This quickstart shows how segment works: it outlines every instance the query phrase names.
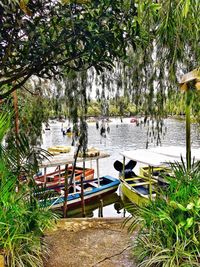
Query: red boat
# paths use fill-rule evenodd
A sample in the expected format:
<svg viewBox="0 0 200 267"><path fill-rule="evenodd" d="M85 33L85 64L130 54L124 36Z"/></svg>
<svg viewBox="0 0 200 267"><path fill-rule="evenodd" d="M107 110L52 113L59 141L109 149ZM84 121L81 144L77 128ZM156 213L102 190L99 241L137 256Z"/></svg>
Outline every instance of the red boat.
<svg viewBox="0 0 200 267"><path fill-rule="evenodd" d="M40 186L45 185L45 187L49 187L48 188L60 185L64 185L65 181L65 169L57 169L53 172L42 175L36 176L35 175L34 179L37 185ZM85 180L90 180L94 179L94 169L85 168ZM83 168L79 167L76 167L74 177L75 177L75 181L80 181L81 177L83 174ZM70 179L72 172L72 166L68 167L68 176Z"/></svg>
<svg viewBox="0 0 200 267"><path fill-rule="evenodd" d="M138 119L136 118L131 118L130 123L137 123L138 121Z"/></svg>

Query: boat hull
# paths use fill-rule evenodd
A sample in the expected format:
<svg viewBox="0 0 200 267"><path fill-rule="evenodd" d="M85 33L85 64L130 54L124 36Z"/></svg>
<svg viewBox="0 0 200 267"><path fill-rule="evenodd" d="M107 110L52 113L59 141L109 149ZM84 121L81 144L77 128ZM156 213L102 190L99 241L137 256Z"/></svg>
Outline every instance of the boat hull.
<svg viewBox="0 0 200 267"><path fill-rule="evenodd" d="M149 178L145 177L135 176L135 177L123 179L124 178L120 177L121 186L121 190L124 195L133 203L140 206L146 205L150 200L151 198L152 200L154 199L156 195L154 190L157 185L157 181L156 181L153 179L149 180Z"/></svg>

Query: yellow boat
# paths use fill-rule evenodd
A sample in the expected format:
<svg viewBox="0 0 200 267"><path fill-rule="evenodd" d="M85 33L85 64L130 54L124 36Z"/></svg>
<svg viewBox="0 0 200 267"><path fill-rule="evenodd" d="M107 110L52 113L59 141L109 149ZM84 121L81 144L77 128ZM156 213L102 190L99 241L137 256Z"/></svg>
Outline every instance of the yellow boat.
<svg viewBox="0 0 200 267"><path fill-rule="evenodd" d="M74 134L71 132L66 132L66 135L70 137Z"/></svg>
<svg viewBox="0 0 200 267"><path fill-rule="evenodd" d="M100 155L100 151L97 149L93 147L89 148L88 148L85 153L85 156L88 157L96 157ZM79 157L83 157L83 152L79 152Z"/></svg>
<svg viewBox="0 0 200 267"><path fill-rule="evenodd" d="M50 147L48 148L48 152L49 152L55 155L57 154L64 153L69 153L71 151L71 147L69 146L53 146L55 147Z"/></svg>
<svg viewBox="0 0 200 267"><path fill-rule="evenodd" d="M124 195L133 203L138 204L136 205L141 206L147 204L149 200L149 196L151 195L151 198L154 199L156 195L154 190L153 190L150 195L150 192L156 184L156 181L152 180L151 182L147 179L140 177L133 177L131 178L125 178L127 179L120 178L121 186L121 190Z"/></svg>
<svg viewBox="0 0 200 267"><path fill-rule="evenodd" d="M152 178L158 180L158 182L165 183L167 184L167 182L165 178L163 177L170 176L171 176L172 172L170 168L168 168L165 166L162 166L158 167L153 167L151 170L151 172ZM145 167L141 167L139 172L139 176L140 175L144 177L148 177L149 175L149 167L147 166Z"/></svg>
<svg viewBox="0 0 200 267"><path fill-rule="evenodd" d="M170 167L169 163L180 162L186 158L182 156L184 156L185 152L185 148L181 147L175 147L172 146L168 147L162 147L146 149L138 149L130 151L125 151L120 153L123 157L123 164L118 162L116 170L120 171L120 176L121 188L124 195L128 197L130 201L138 205L143 205L151 199L153 200L160 188L165 189L167 185L167 182L164 178L166 175L173 176ZM137 162L146 166L140 168L139 172L141 173L137 177L132 170L135 166ZM200 160L200 149L193 149L192 154L197 162ZM128 164L125 163L126 159L130 160Z"/></svg>
<svg viewBox="0 0 200 267"><path fill-rule="evenodd" d="M156 197L156 193L160 187L167 185L164 180L159 180L157 175L156 177L154 172L161 172L164 170L168 170L167 162L173 162L175 159L171 157L157 154L148 150L142 149L138 149L131 151L126 151L122 153L123 159L123 164L118 166L120 171L120 175L121 189L123 194L128 197L130 201L140 206L145 204L152 200ZM132 169L136 164L138 162L147 166L140 168L140 173L138 177L132 170ZM131 161L125 165L125 159L129 159Z"/></svg>

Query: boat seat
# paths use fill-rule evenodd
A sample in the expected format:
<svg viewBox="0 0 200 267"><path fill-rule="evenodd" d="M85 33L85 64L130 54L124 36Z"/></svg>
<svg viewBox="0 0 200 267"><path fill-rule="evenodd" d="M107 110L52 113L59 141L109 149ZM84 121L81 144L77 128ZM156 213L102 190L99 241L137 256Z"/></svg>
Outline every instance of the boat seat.
<svg viewBox="0 0 200 267"><path fill-rule="evenodd" d="M138 180L134 179L136 180L130 180L125 182L129 184L129 185L136 184L140 182L144 182L143 179L136 179Z"/></svg>
<svg viewBox="0 0 200 267"><path fill-rule="evenodd" d="M78 185L75 186L77 190L81 191L81 187Z"/></svg>
<svg viewBox="0 0 200 267"><path fill-rule="evenodd" d="M140 177L136 177L132 178L125 178L125 181L132 181L140 179Z"/></svg>
<svg viewBox="0 0 200 267"><path fill-rule="evenodd" d="M140 183L132 184L132 186L137 187L137 186L148 185L151 183L149 182L142 182Z"/></svg>
<svg viewBox="0 0 200 267"><path fill-rule="evenodd" d="M98 184L94 182L92 182L88 183L94 187L98 187Z"/></svg>
<svg viewBox="0 0 200 267"><path fill-rule="evenodd" d="M149 189L142 186L138 186L137 188L132 187L141 194L146 195L150 194L149 193Z"/></svg>

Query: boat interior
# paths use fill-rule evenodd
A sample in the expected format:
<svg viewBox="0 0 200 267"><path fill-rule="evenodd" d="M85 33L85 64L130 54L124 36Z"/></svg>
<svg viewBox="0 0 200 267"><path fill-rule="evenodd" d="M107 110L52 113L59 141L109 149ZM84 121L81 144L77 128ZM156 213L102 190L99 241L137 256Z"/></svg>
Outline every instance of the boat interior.
<svg viewBox="0 0 200 267"><path fill-rule="evenodd" d="M38 185L40 183L45 183L45 178L46 180L46 182L63 182L66 174L65 169L60 169L62 170L57 170L46 175L46 178L45 175L37 176L34 179ZM83 168L79 167L76 167L75 171L74 176L76 180L80 179L80 177L83 173ZM94 169L87 169L86 167L85 172L86 177L87 175L87 179L93 179L94 177ZM68 167L67 173L68 171L68 176L70 177L72 173L72 166L70 167Z"/></svg>
<svg viewBox="0 0 200 267"><path fill-rule="evenodd" d="M133 168L136 166L137 162L132 160L130 160L123 168L123 164L119 161L118 160L114 162L114 167L120 174L120 178L122 182L126 182L131 189L138 192L140 194L146 196L148 196L150 193L155 194L159 187L163 189L164 191L168 184L165 179L166 177L171 175L170 171L168 168L164 167L151 168L149 171L149 166L145 167L141 167L139 173L139 175L137 175L133 172ZM150 174L149 173L151 170Z"/></svg>
<svg viewBox="0 0 200 267"><path fill-rule="evenodd" d="M44 187L37 191L36 194L37 198L41 199L45 197L43 196L51 197L60 196L64 196L65 192L64 187L64 185L56 185L58 186L53 186L49 188L46 188ZM95 188L98 188L99 186L108 185L111 181L110 179L105 177L102 177L98 179L84 180L83 183L83 188L84 192L89 191L90 191ZM72 194L81 193L81 182L79 181L74 182L76 183L71 184L68 188L68 194Z"/></svg>

